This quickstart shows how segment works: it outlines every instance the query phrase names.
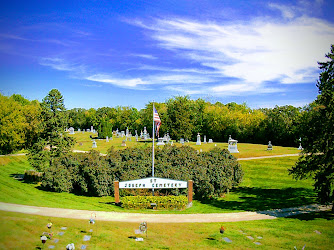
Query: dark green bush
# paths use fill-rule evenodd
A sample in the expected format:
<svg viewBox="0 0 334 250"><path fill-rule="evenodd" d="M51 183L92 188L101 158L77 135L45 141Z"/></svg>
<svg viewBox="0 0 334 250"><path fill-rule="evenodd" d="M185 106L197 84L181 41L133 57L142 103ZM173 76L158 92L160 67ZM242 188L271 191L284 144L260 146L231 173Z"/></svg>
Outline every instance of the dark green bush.
<svg viewBox="0 0 334 250"><path fill-rule="evenodd" d="M40 182L42 180L43 172L39 172L34 170L26 170L24 174L24 180L28 182Z"/></svg>

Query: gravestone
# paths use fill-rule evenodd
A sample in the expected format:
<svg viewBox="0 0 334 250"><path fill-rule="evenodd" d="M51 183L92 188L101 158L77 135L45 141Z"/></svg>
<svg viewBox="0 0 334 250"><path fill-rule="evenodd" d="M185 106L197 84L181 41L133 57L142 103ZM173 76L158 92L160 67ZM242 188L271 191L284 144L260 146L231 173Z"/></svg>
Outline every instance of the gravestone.
<svg viewBox="0 0 334 250"><path fill-rule="evenodd" d="M211 139L210 138L208 143L213 143L213 140Z"/></svg>
<svg viewBox="0 0 334 250"><path fill-rule="evenodd" d="M165 145L163 141L163 138L158 138L158 143L157 144L158 146L162 146Z"/></svg>
<svg viewBox="0 0 334 250"><path fill-rule="evenodd" d="M109 138L110 137L106 136L106 142L109 142Z"/></svg>
<svg viewBox="0 0 334 250"><path fill-rule="evenodd" d="M268 144L267 150L273 150L273 147L270 140Z"/></svg>
<svg viewBox="0 0 334 250"><path fill-rule="evenodd" d="M207 143L206 139L206 135L204 135L203 143L206 144Z"/></svg>
<svg viewBox="0 0 334 250"><path fill-rule="evenodd" d="M93 131L94 130L93 126L91 126L90 131Z"/></svg>
<svg viewBox="0 0 334 250"><path fill-rule="evenodd" d="M182 138L181 137L180 142L183 146L184 144L184 139Z"/></svg>
<svg viewBox="0 0 334 250"><path fill-rule="evenodd" d="M121 131L121 137L123 138L125 136L125 132L123 131Z"/></svg>
<svg viewBox="0 0 334 250"><path fill-rule="evenodd" d="M148 134L145 126L144 129L143 136L144 138L142 139L147 140L148 138Z"/></svg>
<svg viewBox="0 0 334 250"><path fill-rule="evenodd" d="M125 147L126 145L125 140L123 140L121 146Z"/></svg>
<svg viewBox="0 0 334 250"><path fill-rule="evenodd" d="M201 140L200 135L198 132L196 145L201 145Z"/></svg>
<svg viewBox="0 0 334 250"><path fill-rule="evenodd" d="M303 150L301 143L302 139L300 138L299 137L300 144L298 148L298 150Z"/></svg>
<svg viewBox="0 0 334 250"><path fill-rule="evenodd" d="M81 130L82 129L78 128L78 132L81 132Z"/></svg>
<svg viewBox="0 0 334 250"><path fill-rule="evenodd" d="M93 140L92 144L93 142L92 148L97 148L97 145L95 140Z"/></svg>
<svg viewBox="0 0 334 250"><path fill-rule="evenodd" d="M74 132L74 128L72 127L70 127L69 130L69 134L76 134Z"/></svg>
<svg viewBox="0 0 334 250"><path fill-rule="evenodd" d="M231 134L229 137L228 144L228 151L231 153L239 153L239 152L237 148L237 143L238 141L231 138Z"/></svg>

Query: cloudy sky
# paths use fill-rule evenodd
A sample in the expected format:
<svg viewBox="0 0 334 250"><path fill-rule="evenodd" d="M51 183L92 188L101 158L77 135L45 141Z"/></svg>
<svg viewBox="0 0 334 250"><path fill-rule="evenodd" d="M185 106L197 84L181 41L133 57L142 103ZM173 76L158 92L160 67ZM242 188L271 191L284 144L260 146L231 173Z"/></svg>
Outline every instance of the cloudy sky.
<svg viewBox="0 0 334 250"><path fill-rule="evenodd" d="M2 1L0 8L0 91L3 95L20 94L31 100L36 99L41 101L51 89L56 88L63 94L67 108L95 108L107 106L112 107L119 105L142 108L150 101L164 102L169 98L180 95L188 95L193 99L202 98L211 102L219 101L223 103L233 102L244 103L253 108L287 105L302 106L313 101L317 95L316 83L319 73L317 61L325 61L325 54L330 51L330 45L334 43L334 3L330 0L271 1L257 0L196 0L90 1L86 0L72 1L20 1Z"/></svg>

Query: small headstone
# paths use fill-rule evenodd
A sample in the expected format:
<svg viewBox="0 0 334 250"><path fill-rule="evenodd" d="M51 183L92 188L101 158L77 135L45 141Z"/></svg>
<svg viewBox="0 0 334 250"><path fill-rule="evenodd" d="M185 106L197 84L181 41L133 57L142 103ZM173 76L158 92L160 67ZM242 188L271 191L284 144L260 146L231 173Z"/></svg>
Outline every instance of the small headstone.
<svg viewBox="0 0 334 250"><path fill-rule="evenodd" d="M91 238L91 236L89 235L85 235L83 239L83 241L89 241Z"/></svg>
<svg viewBox="0 0 334 250"><path fill-rule="evenodd" d="M143 241L143 238L137 238L134 240L139 241Z"/></svg>
<svg viewBox="0 0 334 250"><path fill-rule="evenodd" d="M206 139L206 135L204 135L203 143L206 144L207 143Z"/></svg>
<svg viewBox="0 0 334 250"><path fill-rule="evenodd" d="M227 237L223 237L223 240L228 243L231 243L233 241Z"/></svg>
<svg viewBox="0 0 334 250"><path fill-rule="evenodd" d="M89 232L93 232L93 229L90 229Z"/></svg>
<svg viewBox="0 0 334 250"><path fill-rule="evenodd" d="M161 146L165 145L163 141L163 138L158 138L158 143L155 145Z"/></svg>
<svg viewBox="0 0 334 250"><path fill-rule="evenodd" d="M56 247L53 245L49 245L48 248L50 249L54 249Z"/></svg>
<svg viewBox="0 0 334 250"><path fill-rule="evenodd" d="M97 145L95 140L93 140L93 143L92 148L97 148Z"/></svg>
<svg viewBox="0 0 334 250"><path fill-rule="evenodd" d="M251 236L246 236L248 239L253 240L255 239Z"/></svg>
<svg viewBox="0 0 334 250"><path fill-rule="evenodd" d="M317 230L313 231L318 234L320 234L322 233Z"/></svg>
<svg viewBox="0 0 334 250"><path fill-rule="evenodd" d="M109 139L107 135L106 138L106 142L109 142Z"/></svg>
<svg viewBox="0 0 334 250"><path fill-rule="evenodd" d="M202 149L200 149L200 152L202 152Z"/></svg>
<svg viewBox="0 0 334 250"><path fill-rule="evenodd" d="M58 235L60 236L64 235L64 232L59 232Z"/></svg>
<svg viewBox="0 0 334 250"><path fill-rule="evenodd" d="M181 138L180 141L180 142L183 146L184 143L184 140L185 139Z"/></svg>
<svg viewBox="0 0 334 250"><path fill-rule="evenodd" d="M273 150L273 147L270 140L268 144L267 150Z"/></svg>
<svg viewBox="0 0 334 250"><path fill-rule="evenodd" d="M54 239L54 243L58 243L59 241L59 239Z"/></svg>
<svg viewBox="0 0 334 250"><path fill-rule="evenodd" d="M200 135L198 132L196 145L201 145L201 140Z"/></svg>
<svg viewBox="0 0 334 250"><path fill-rule="evenodd" d="M67 230L67 227L61 227L61 230Z"/></svg>
<svg viewBox="0 0 334 250"><path fill-rule="evenodd" d="M69 130L69 134L76 134L74 132L74 128L72 127L70 127Z"/></svg>
<svg viewBox="0 0 334 250"><path fill-rule="evenodd" d="M213 140L211 139L210 138L208 143L213 143Z"/></svg>
<svg viewBox="0 0 334 250"><path fill-rule="evenodd" d="M82 129L78 128L78 132L81 132L81 130Z"/></svg>
<svg viewBox="0 0 334 250"><path fill-rule="evenodd" d="M259 245L263 245L259 242L254 242L254 244Z"/></svg>
<svg viewBox="0 0 334 250"><path fill-rule="evenodd" d="M80 141L79 146L82 146L84 144L81 142Z"/></svg>
<svg viewBox="0 0 334 250"><path fill-rule="evenodd" d="M126 145L125 140L123 140L121 146L125 147Z"/></svg>
<svg viewBox="0 0 334 250"><path fill-rule="evenodd" d="M258 236L257 239L262 239L264 237Z"/></svg>
<svg viewBox="0 0 334 250"><path fill-rule="evenodd" d="M94 132L92 131L94 130L93 126L91 126L90 131Z"/></svg>
<svg viewBox="0 0 334 250"><path fill-rule="evenodd" d="M79 249L86 249L88 247L85 245L81 245L81 248Z"/></svg>

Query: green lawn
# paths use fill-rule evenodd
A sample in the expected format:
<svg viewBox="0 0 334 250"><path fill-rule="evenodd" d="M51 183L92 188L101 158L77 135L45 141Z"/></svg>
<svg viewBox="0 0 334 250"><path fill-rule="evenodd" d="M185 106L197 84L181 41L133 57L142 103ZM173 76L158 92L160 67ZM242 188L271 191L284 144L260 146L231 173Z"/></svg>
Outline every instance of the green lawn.
<svg viewBox="0 0 334 250"><path fill-rule="evenodd" d="M238 147L239 153L234 153L233 155L238 158L252 157L261 156L280 155L285 154L296 154L300 152L297 148L274 146L272 151L267 151L267 145L244 143L238 143ZM89 137L91 136L93 137L97 135L90 132L81 133L83 132L75 132L75 135L69 135L76 139L76 143L74 147L75 150L79 150L86 151L92 150L92 144L93 140ZM107 153L107 150L112 146L117 149L125 149L121 145L124 138L117 138L115 137L107 143L105 139L95 139L97 146L96 150L100 151L102 153ZM226 149L228 148L228 144L224 142L215 142L211 144L207 143L207 144L202 143L202 145L196 145L196 142L191 142L183 144L192 147L197 150L207 151L215 147L218 147ZM142 141L136 142L134 136L131 141L126 141L126 147L151 147L152 143L151 141ZM179 143L173 143L177 146L183 146Z"/></svg>
<svg viewBox="0 0 334 250"><path fill-rule="evenodd" d="M311 180L295 181L287 174L287 169L295 164L297 157L284 157L282 158L260 159L240 162L244 170L245 174L244 179L240 187L232 191L224 197L204 202L194 201L193 207L182 211L158 211L158 213L219 213L243 211L255 211L296 206L314 203L316 202ZM114 197L90 197L82 196L66 193L61 193L47 192L40 189L38 183L28 183L14 178L16 175L23 174L25 170L31 169L27 161L25 156L7 156L5 157L0 157L0 201L4 202L40 206L67 208L87 210L108 211L127 211L112 204L114 201ZM131 212L157 213L157 211L148 210L138 211L128 210Z"/></svg>
<svg viewBox="0 0 334 250"><path fill-rule="evenodd" d="M292 218L282 218L271 220L219 223L148 223L148 235L136 235L144 238L144 242L136 242L134 238L136 236L134 230L139 228L139 223L111 222L99 221L97 215L95 224L91 226L88 222L90 215L85 220L54 218L0 211L0 249L39 249L43 248L40 238L41 234L49 231L46 226L47 222L52 222L53 239L59 239L58 243L48 239L44 248L54 245L58 249L64 249L67 244L74 243L77 250L84 244L90 249L207 249L295 249L301 249L305 244L305 249L332 249L334 242L334 218L332 213L318 213L299 216ZM225 226L226 230L222 236L218 231L221 225ZM91 235L91 241L83 241L84 235ZM221 237L228 237L233 242L227 243ZM58 235L59 232L65 232L62 236ZM253 239L245 237L250 235ZM253 244L259 242L260 246ZM67 226L66 230L60 229ZM88 231L93 228L93 232Z"/></svg>

